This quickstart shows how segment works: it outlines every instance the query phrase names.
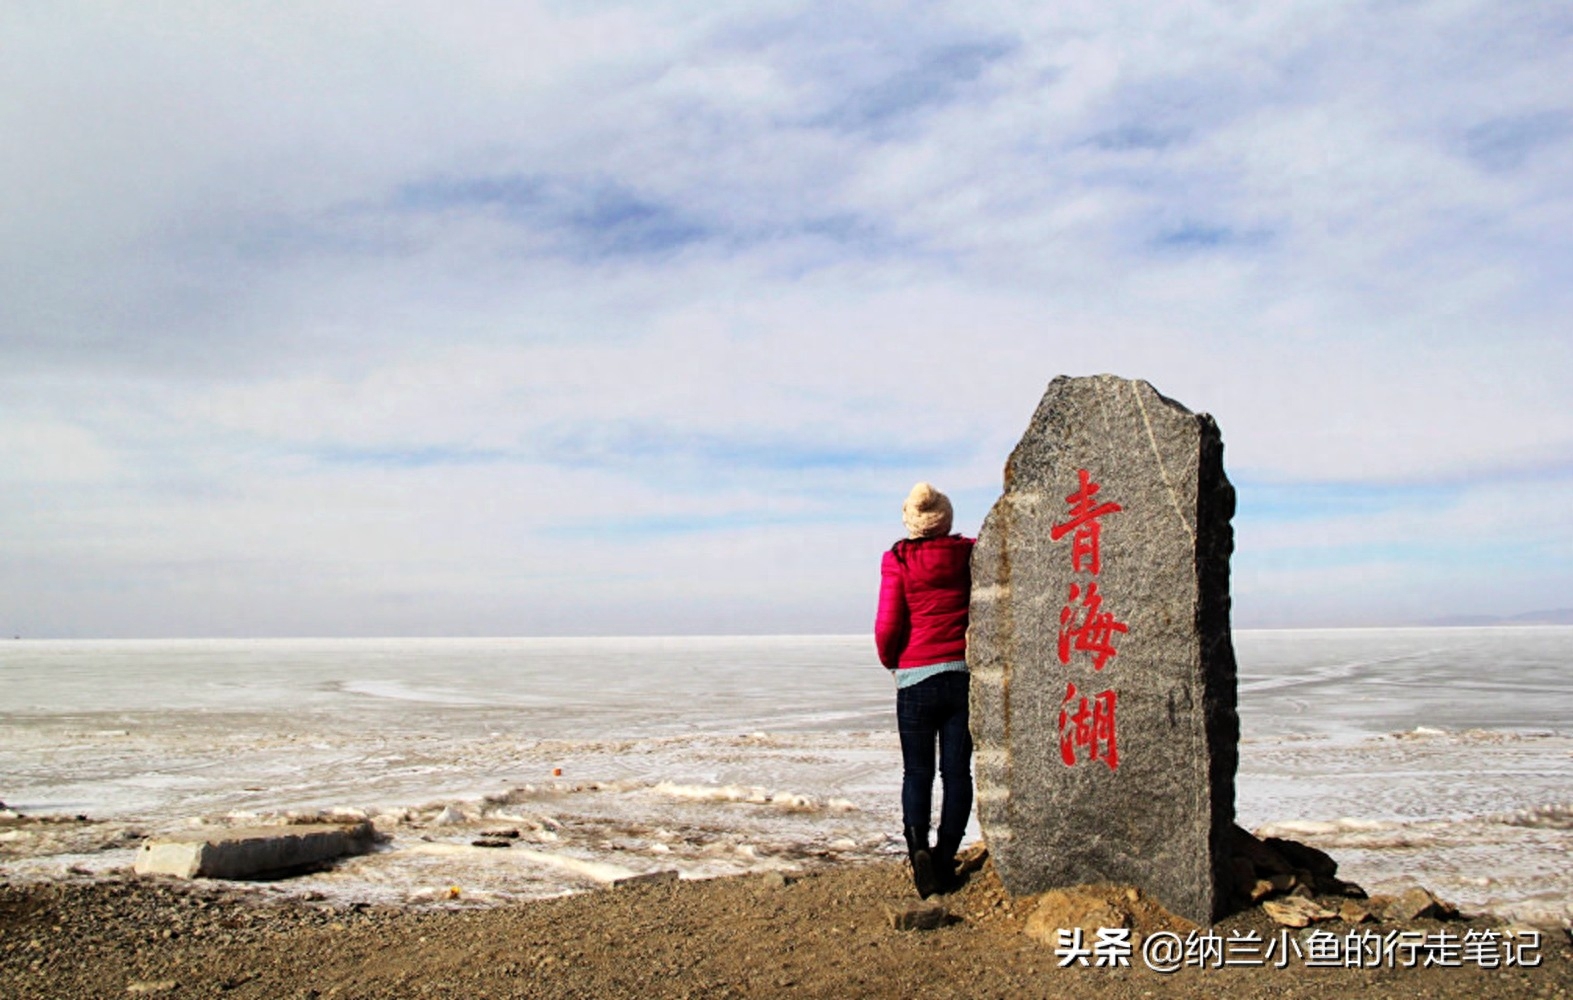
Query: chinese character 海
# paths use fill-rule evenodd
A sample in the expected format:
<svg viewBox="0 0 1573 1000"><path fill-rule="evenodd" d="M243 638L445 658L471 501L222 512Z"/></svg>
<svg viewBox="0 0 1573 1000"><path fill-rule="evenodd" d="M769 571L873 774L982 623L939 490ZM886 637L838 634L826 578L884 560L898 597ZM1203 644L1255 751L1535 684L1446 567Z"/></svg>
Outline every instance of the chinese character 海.
<svg viewBox="0 0 1573 1000"><path fill-rule="evenodd" d="M1127 624L1116 620L1112 612L1101 611L1102 597L1098 594L1096 582L1087 584L1084 590L1078 583L1070 583L1068 602L1061 610L1058 655L1061 664L1069 664L1072 649L1091 653L1094 669L1101 670L1109 659L1118 654L1112 645L1114 633L1125 633L1129 631ZM1076 610L1073 603L1080 597L1085 613L1080 623L1076 622Z"/></svg>

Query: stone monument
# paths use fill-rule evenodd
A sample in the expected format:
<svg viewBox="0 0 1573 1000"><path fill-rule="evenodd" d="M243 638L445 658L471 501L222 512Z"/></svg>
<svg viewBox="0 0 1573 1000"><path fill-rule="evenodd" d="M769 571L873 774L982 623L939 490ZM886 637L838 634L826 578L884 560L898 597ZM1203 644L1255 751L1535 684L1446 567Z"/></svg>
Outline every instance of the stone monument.
<svg viewBox="0 0 1573 1000"><path fill-rule="evenodd" d="M1104 376L1054 379L1005 467L1003 494L988 514L975 549L968 649L979 820L992 858L1007 890L1016 895L1093 882L1118 882L1142 887L1173 912L1203 924L1220 917L1229 896L1227 878L1237 756L1236 672L1229 627L1229 570L1234 492L1223 471L1221 438L1213 419L1162 396L1147 382Z"/></svg>

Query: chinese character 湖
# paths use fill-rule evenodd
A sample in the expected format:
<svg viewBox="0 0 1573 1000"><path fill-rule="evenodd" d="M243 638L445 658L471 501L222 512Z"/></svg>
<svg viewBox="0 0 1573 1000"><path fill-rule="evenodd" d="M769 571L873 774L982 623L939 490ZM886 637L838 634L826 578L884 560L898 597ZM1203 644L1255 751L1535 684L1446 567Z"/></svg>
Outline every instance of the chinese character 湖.
<svg viewBox="0 0 1573 1000"><path fill-rule="evenodd" d="M1070 767L1077 763L1079 749L1086 749L1090 760L1100 760L1113 771L1118 767L1115 712L1118 694L1112 690L1101 691L1091 699L1083 695L1079 697L1075 683L1068 683L1059 718L1060 748L1063 762Z"/></svg>

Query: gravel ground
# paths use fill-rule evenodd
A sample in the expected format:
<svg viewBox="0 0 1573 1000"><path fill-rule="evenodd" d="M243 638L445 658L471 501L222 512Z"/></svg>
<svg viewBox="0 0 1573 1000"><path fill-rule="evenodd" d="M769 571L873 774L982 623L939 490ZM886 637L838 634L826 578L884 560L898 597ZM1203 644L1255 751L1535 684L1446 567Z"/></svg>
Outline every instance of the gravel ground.
<svg viewBox="0 0 1573 1000"><path fill-rule="evenodd" d="M137 996L268 998L321 997L971 997L986 998L1309 997L1568 997L1573 991L1573 949L1564 931L1545 931L1535 967L1308 968L1301 962L1153 972L1137 950L1129 968L1060 967L1054 948L1023 933L1033 901L1010 901L986 863L962 890L942 900L950 917L936 930L897 930L889 911L915 902L904 865L889 863L835 869L793 879L775 875L634 885L521 904L478 908L349 907L297 900L279 903L244 885L114 877L19 884L0 881L0 997L95 998ZM1254 907L1219 923L1214 932L1279 937L1279 929ZM1360 925L1381 933L1486 930L1484 922ZM1149 906L1136 920L1137 936L1184 924ZM1343 936L1350 926L1334 922L1318 925Z"/></svg>

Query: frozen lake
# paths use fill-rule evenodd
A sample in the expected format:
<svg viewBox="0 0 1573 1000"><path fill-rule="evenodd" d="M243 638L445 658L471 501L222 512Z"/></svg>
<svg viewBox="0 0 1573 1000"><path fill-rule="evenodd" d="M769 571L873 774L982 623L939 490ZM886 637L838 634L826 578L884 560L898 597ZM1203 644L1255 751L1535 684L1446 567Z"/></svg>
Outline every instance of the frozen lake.
<svg viewBox="0 0 1573 1000"><path fill-rule="evenodd" d="M90 833L0 835L0 862L16 876L128 864L130 847L105 847L120 835L180 827L194 819L356 809L393 835L387 850L290 886L354 899L428 899L457 884L471 900L569 891L611 874L675 868L690 878L899 854L899 771L891 685L866 636L702 638L163 641L17 641L0 644L0 801L27 814L83 814L97 821ZM1572 916L1573 880L1563 869L1573 838L1573 627L1237 631L1243 741L1237 805L1240 823L1316 843L1340 858L1345 875L1373 890L1413 880L1467 906L1555 919ZM517 829L523 852L470 847L480 830Z"/></svg>

